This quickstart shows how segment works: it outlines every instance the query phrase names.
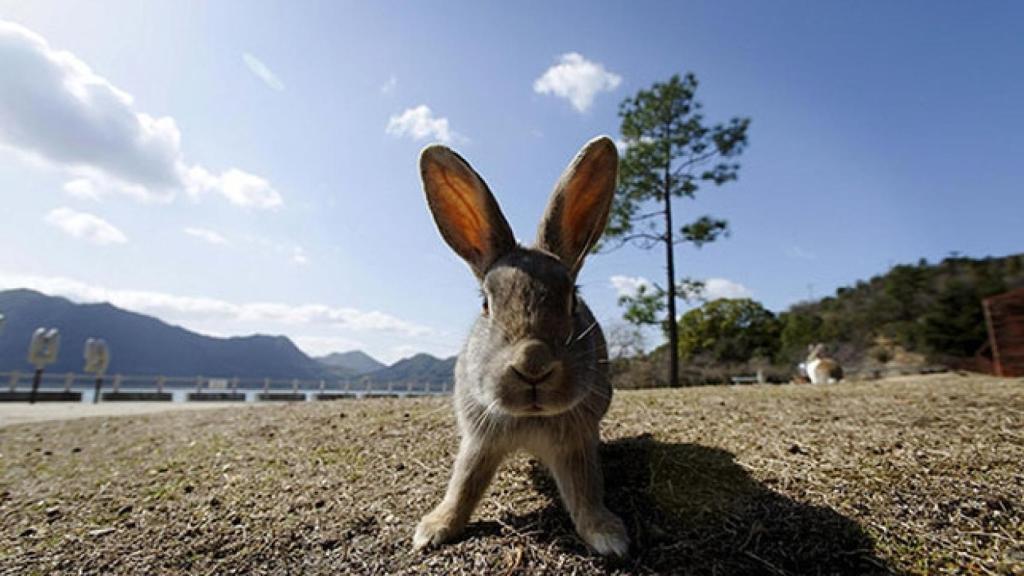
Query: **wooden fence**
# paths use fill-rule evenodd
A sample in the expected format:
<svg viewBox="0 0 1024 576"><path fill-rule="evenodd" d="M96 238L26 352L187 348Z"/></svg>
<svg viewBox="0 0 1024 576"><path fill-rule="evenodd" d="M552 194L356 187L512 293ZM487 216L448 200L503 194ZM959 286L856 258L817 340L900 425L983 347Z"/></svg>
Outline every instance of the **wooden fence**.
<svg viewBox="0 0 1024 576"><path fill-rule="evenodd" d="M993 374L1011 377L1024 376L1024 288L1022 288L984 299L983 305L992 358Z"/></svg>

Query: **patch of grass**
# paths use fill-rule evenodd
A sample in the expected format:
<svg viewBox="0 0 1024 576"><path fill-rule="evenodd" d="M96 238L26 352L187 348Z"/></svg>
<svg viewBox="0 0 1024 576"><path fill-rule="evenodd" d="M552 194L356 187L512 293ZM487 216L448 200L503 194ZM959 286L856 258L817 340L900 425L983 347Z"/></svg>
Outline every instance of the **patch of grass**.
<svg viewBox="0 0 1024 576"><path fill-rule="evenodd" d="M1024 381L951 374L829 386L757 386L618 392L603 427L607 503L626 521L633 543L629 559L615 561L593 556L579 540L544 469L526 455L516 455L503 467L463 538L427 555L410 552L410 536L418 519L441 499L457 444L453 417L445 399L369 400L343 405L313 403L19 425L0 429L0 573L215 573L692 574L802 574L943 573L1024 574Z"/></svg>

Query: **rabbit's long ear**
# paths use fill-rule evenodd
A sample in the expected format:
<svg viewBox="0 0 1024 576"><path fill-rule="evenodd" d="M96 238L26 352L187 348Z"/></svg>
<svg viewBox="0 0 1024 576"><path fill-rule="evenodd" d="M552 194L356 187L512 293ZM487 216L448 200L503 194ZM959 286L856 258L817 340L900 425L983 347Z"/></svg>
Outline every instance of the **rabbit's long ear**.
<svg viewBox="0 0 1024 576"><path fill-rule="evenodd" d="M450 247L469 264L477 278L481 279L495 260L515 247L515 238L496 201L481 177L456 153L443 145L430 145L422 151L420 157L420 169L428 204L441 234Z"/></svg>
<svg viewBox="0 0 1024 576"><path fill-rule="evenodd" d="M562 175L550 199L538 231L537 246L558 256L575 277L581 267L585 256L601 236L607 223L616 186L618 169L618 154L614 143L607 135L590 140L581 150Z"/></svg>

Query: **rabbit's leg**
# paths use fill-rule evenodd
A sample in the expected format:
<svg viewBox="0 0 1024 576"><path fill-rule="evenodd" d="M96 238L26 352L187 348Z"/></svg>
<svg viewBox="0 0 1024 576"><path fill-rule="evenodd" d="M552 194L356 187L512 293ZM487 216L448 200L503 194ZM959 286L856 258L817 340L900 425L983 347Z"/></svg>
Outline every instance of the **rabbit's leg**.
<svg viewBox="0 0 1024 576"><path fill-rule="evenodd" d="M461 532L488 486L505 453L492 447L483 446L479 441L463 439L444 498L434 510L422 518L416 529L413 539L414 549L420 549L432 545L437 545L449 540Z"/></svg>
<svg viewBox="0 0 1024 576"><path fill-rule="evenodd" d="M538 455L546 464L554 477L563 501L572 518L578 533L589 546L602 555L624 556L628 553L629 539L621 519L605 507L603 499L603 480L597 448L598 441L595 433L595 438L580 438L575 442L566 443Z"/></svg>

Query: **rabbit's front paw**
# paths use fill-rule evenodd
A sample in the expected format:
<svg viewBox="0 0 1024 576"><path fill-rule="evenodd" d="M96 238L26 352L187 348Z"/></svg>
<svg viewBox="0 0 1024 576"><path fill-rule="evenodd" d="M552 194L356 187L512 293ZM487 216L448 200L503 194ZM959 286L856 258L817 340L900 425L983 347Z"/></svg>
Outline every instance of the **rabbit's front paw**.
<svg viewBox="0 0 1024 576"><path fill-rule="evenodd" d="M461 527L452 514L444 510L435 510L422 518L415 531L413 538L413 547L415 551L441 544L456 536L461 531Z"/></svg>
<svg viewBox="0 0 1024 576"><path fill-rule="evenodd" d="M595 551L604 556L611 556L624 557L628 554L629 544L629 539L624 525L620 518L606 509L596 513L593 517L579 523L577 527L577 531L587 544Z"/></svg>

